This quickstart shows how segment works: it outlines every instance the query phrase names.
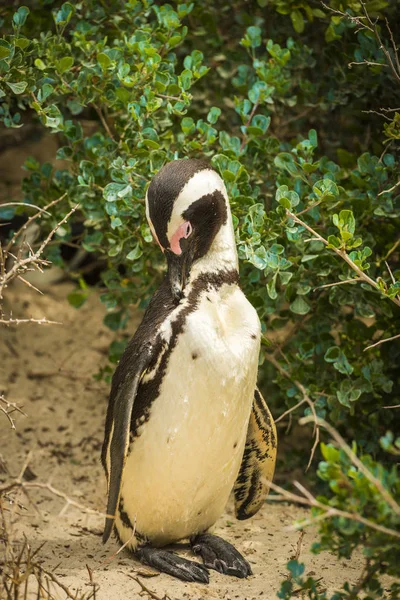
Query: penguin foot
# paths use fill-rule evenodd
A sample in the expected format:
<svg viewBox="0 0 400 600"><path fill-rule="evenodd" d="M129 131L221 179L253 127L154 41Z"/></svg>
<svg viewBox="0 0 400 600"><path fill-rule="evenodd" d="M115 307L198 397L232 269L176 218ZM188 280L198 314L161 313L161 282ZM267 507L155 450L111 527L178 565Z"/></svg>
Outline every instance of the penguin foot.
<svg viewBox="0 0 400 600"><path fill-rule="evenodd" d="M147 546L137 550L134 555L143 563L160 571L178 578L187 582L192 582L209 583L209 574L206 566L186 559L178 555L166 550Z"/></svg>
<svg viewBox="0 0 400 600"><path fill-rule="evenodd" d="M252 572L250 565L239 552L235 549L233 545L218 536L206 533L195 536L191 539L191 544L193 552L201 555L205 567L216 570L221 573L240 578L247 578Z"/></svg>

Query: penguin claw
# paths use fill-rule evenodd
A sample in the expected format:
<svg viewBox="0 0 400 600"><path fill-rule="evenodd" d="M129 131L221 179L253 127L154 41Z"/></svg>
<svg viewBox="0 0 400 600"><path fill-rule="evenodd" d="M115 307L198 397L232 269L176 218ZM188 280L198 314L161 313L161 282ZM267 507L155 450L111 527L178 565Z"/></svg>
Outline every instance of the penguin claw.
<svg viewBox="0 0 400 600"><path fill-rule="evenodd" d="M239 552L235 549L233 545L219 537L211 534L202 534L194 537L191 541L192 545L192 549L196 554L200 554L206 567L215 570L220 573L241 578L246 578L252 574L250 565Z"/></svg>
<svg viewBox="0 0 400 600"><path fill-rule="evenodd" d="M141 562L158 570L187 582L209 583L209 573L206 566L186 559L169 551L162 549L148 547L144 547L136 551L136 556Z"/></svg>

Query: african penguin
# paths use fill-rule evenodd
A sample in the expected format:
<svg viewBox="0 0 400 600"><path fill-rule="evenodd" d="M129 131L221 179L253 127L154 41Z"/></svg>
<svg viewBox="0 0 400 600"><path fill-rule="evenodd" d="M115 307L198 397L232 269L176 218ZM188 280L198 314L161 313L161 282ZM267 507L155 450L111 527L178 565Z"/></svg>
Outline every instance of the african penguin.
<svg viewBox="0 0 400 600"><path fill-rule="evenodd" d="M144 563L186 581L208 582L208 568L239 577L251 575L250 565L231 544L207 532L220 516L233 488L237 518L245 519L255 514L264 502L274 470L276 451L276 431L270 412L256 385L260 339L260 323L256 312L240 289L236 248L231 213L225 185L219 175L204 160L184 159L167 163L153 179L146 194L146 215L154 237L167 259L168 273L151 300L141 323L126 349L113 377L107 413L102 459L108 482L108 507L103 542L107 541L113 528L121 541ZM201 556L204 565L183 558L162 547L186 538L190 539L192 550Z"/></svg>

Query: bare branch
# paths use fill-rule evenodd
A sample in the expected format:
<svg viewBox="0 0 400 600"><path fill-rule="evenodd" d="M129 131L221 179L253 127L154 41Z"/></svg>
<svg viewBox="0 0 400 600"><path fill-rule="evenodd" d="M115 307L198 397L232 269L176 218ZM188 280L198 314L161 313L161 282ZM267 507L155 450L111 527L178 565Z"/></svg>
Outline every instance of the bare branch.
<svg viewBox="0 0 400 600"><path fill-rule="evenodd" d="M277 501L292 502L312 507L316 507L323 511L323 514L303 520L290 528L301 529L307 526L312 525L322 520L338 516L361 523L366 526L386 534L400 539L400 533L365 518L356 513L341 510L329 505L323 504L315 499L310 493L301 496L288 491L270 481L266 481L269 487L281 495L270 495L267 501Z"/></svg>
<svg viewBox="0 0 400 600"><path fill-rule="evenodd" d="M352 462L363 474L378 490L383 498L396 514L400 517L400 505L395 500L388 490L383 486L382 482L373 475L361 461L348 445L340 434L328 422L321 418L317 418L319 425L325 428L333 439L336 441L339 446L346 454ZM313 421L312 417L304 417L298 422L302 425Z"/></svg>
<svg viewBox="0 0 400 600"><path fill-rule="evenodd" d="M378 197L384 194L390 193L395 190L399 185L400 187L400 182L399 180L396 184L389 189L388 190L384 190L377 195Z"/></svg>
<svg viewBox="0 0 400 600"><path fill-rule="evenodd" d="M274 355L266 353L265 358L272 364L273 364L280 374L290 380L299 389L304 399L294 407L282 415L279 420L285 415L290 413L304 403L307 403L311 410L312 414L312 419L314 419L314 429L313 434L315 439L312 447L308 464L305 471L307 471L311 465L317 447L320 439L319 425L313 401L311 400L305 387L298 381L293 379L288 372L280 364L277 360Z"/></svg>
<svg viewBox="0 0 400 600"><path fill-rule="evenodd" d="M9 202L7 203L2 203L0 206L1 209L5 207L16 206L20 206L38 209L40 212L44 212L49 215L51 214L44 209L41 209L40 207L33 204L21 202Z"/></svg>
<svg viewBox="0 0 400 600"><path fill-rule="evenodd" d="M0 324L7 326L9 326L29 323L44 324L53 324L62 325L62 323L60 322L52 321L45 318L37 319L32 318L22 319L15 319L11 318L9 319L0 319Z"/></svg>
<svg viewBox="0 0 400 600"><path fill-rule="evenodd" d="M381 344L400 338L400 334L398 334L389 338L382 339L375 343L364 348L364 352Z"/></svg>
<svg viewBox="0 0 400 600"><path fill-rule="evenodd" d="M62 196L54 200L41 209L39 209L39 212L29 218L26 222L14 235L8 243L5 249L6 254L10 250L15 243L17 238L28 228L30 224L44 213L49 214L47 210L48 209L62 201L67 195L65 192Z"/></svg>
<svg viewBox="0 0 400 600"><path fill-rule="evenodd" d="M344 284L354 283L357 282L361 280L361 278L352 278L354 279L350 279L342 281L332 283L319 286L313 289L314 293L317 290L327 288Z"/></svg>
<svg viewBox="0 0 400 600"><path fill-rule="evenodd" d="M41 271L41 267L46 265L49 262L41 258L43 251L56 232L79 207L77 203L56 225L41 244L37 251L34 253L28 243L29 255L25 258L22 257L22 245L16 257L10 253L10 243L14 243L20 233L17 232L1 254L1 264L0 291L0 302L3 297L3 290L14 278L18 277L32 267L37 268ZM5 265L9 253L15 260L13 266L6 272ZM41 213L36 213L28 222L37 217ZM52 204L61 201L59 199Z"/></svg>
<svg viewBox="0 0 400 600"><path fill-rule="evenodd" d="M27 416L25 412L15 403L10 402L6 400L6 398L2 395L0 395L0 411L6 416L10 423L11 429L15 430L16 428L14 419L11 416L12 413L17 412L25 416Z"/></svg>

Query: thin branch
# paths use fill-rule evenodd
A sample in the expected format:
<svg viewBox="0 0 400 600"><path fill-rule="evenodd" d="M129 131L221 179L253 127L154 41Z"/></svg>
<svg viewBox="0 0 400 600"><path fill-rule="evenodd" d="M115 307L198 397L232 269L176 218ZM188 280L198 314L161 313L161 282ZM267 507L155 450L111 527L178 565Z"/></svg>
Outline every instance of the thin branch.
<svg viewBox="0 0 400 600"><path fill-rule="evenodd" d="M375 343L364 348L364 352L381 344L400 338L400 334L398 334L389 338L382 339Z"/></svg>
<svg viewBox="0 0 400 600"><path fill-rule="evenodd" d="M297 215L301 215L305 213L314 208L322 203L322 200L320 200L310 205L309 206L298 213L297 214Z"/></svg>
<svg viewBox="0 0 400 600"><path fill-rule="evenodd" d="M317 290L327 288L344 284L347 284L357 282L361 280L361 278L357 277L359 278L355 278L337 282L332 283L319 286L313 289L314 293Z"/></svg>
<svg viewBox="0 0 400 600"><path fill-rule="evenodd" d="M23 319L12 319L14 318L6 319L0 319L0 324L7 326L9 326L29 323L44 324L53 324L62 325L62 322L58 322L49 320L43 317L44 318L38 319L31 318Z"/></svg>
<svg viewBox="0 0 400 600"><path fill-rule="evenodd" d="M11 416L12 413L17 412L23 415L23 416L27 416L25 412L15 403L12 403L6 400L6 398L2 395L0 395L0 411L6 416L10 423L11 429L15 430L16 428L14 419Z"/></svg>
<svg viewBox="0 0 400 600"><path fill-rule="evenodd" d="M20 206L33 208L37 209L42 212L44 212L49 215L51 214L46 211L47 210L42 209L38 206L33 204L21 202L7 202L9 203L4 203L0 205L0 209L2 209L5 207L16 206Z"/></svg>
<svg viewBox="0 0 400 600"><path fill-rule="evenodd" d="M12 247L15 243L17 238L27 229L29 225L43 213L49 214L47 210L48 209L62 201L67 195L65 192L62 196L54 200L41 209L39 209L39 212L29 218L26 222L14 235L11 239L6 246L4 251L7 253Z"/></svg>
<svg viewBox="0 0 400 600"><path fill-rule="evenodd" d="M312 419L314 419L314 429L313 434L314 438L314 443L310 453L310 456L306 471L310 468L317 447L320 439L319 425L313 401L310 398L304 386L299 381L292 379L289 373L284 369L273 355L266 353L265 357L270 363L274 365L281 375L292 381L301 393L303 397L303 401L288 411L286 412L289 413L303 403L307 403L311 410L312 414Z"/></svg>
<svg viewBox="0 0 400 600"><path fill-rule="evenodd" d="M33 285L32 283L25 279L20 275L18 275L17 278L18 279L24 283L26 285L40 294L43 295L43 292Z"/></svg>
<svg viewBox="0 0 400 600"><path fill-rule="evenodd" d="M56 232L81 205L76 204L64 217L61 221L58 222L45 239L40 246L38 250L34 252L30 249L29 257L23 258L18 256L16 261L9 271L5 272L2 268L3 275L0 279L0 301L2 298L2 294L3 288L7 286L8 283L16 277L19 276L21 271L25 272L30 265L31 265L41 270L41 265L48 264L48 261L44 261L41 256L46 246Z"/></svg>
<svg viewBox="0 0 400 600"><path fill-rule="evenodd" d="M287 410L281 415L276 419L274 419L275 423L276 424L282 420L288 415L296 410L301 406L306 403L306 401L303 397L303 399L296 404L296 405L291 408Z"/></svg>
<svg viewBox="0 0 400 600"><path fill-rule="evenodd" d="M390 193L395 190L399 185L400 187L400 181L398 181L395 185L390 188L391 189L381 191L377 196L379 197L380 196L384 194Z"/></svg>
<svg viewBox="0 0 400 600"><path fill-rule="evenodd" d="M346 251L333 247L329 249L331 249L350 266L352 270L356 272L359 278L381 292L380 288L377 282L375 281L364 272L354 263L346 252ZM326 246L328 245L328 241L319 234L306 223L297 217L297 215L293 213L288 209L286 210L287 215L293 219L297 223L309 231L314 237L320 241ZM400 301L396 298L389 298L398 306L400 306Z"/></svg>
<svg viewBox="0 0 400 600"><path fill-rule="evenodd" d="M317 418L319 425L325 428L333 439L337 442L340 447L346 454L352 462L363 474L378 490L383 498L392 509L396 515L400 516L400 506L389 492L384 486L381 481L374 476L361 461L348 445L340 434L327 422L323 419ZM312 417L304 417L299 421L300 425L306 424L312 421Z"/></svg>
<svg viewBox="0 0 400 600"><path fill-rule="evenodd" d="M94 104L92 104L101 121L104 128L111 139L116 143L115 137L114 136L107 121L102 112L101 108L100 108Z"/></svg>
<svg viewBox="0 0 400 600"><path fill-rule="evenodd" d="M146 593L148 596L154 600L165 600L169 598L166 594L163 598L159 596L154 592L145 586L141 580L137 577L130 574L128 574L128 576L139 584L142 590L142 592Z"/></svg>
<svg viewBox="0 0 400 600"><path fill-rule="evenodd" d="M243 135L242 142L239 151L239 153L241 153L246 145L247 139L247 127L250 125L254 115L258 108L259 104L258 100L254 105L250 114L248 120L245 125L245 132Z"/></svg>
<svg viewBox="0 0 400 600"><path fill-rule="evenodd" d="M400 532L388 528L365 518L356 513L341 510L331 506L322 503L317 500L310 494L305 497L288 491L274 483L266 480L266 483L275 491L280 494L276 496L272 495L268 496L268 501L289 501L311 507L316 507L325 512L321 515L304 520L293 526L296 529L302 529L307 526L316 524L315 523L325 519L339 516L350 520L358 522L370 528L381 532L393 537L400 538ZM299 485L298 482L294 482L297 486Z"/></svg>

